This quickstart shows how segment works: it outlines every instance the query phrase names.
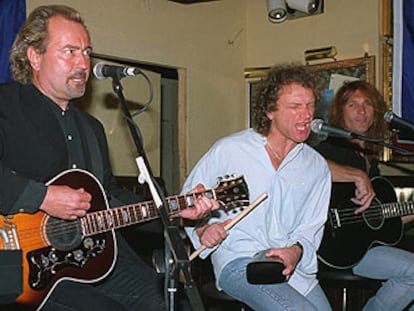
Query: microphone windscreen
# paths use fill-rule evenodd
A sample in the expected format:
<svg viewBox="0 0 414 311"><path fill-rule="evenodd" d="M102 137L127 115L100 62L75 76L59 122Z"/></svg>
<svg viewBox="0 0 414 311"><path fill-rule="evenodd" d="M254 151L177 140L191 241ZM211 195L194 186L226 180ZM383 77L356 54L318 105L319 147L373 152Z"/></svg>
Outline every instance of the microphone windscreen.
<svg viewBox="0 0 414 311"><path fill-rule="evenodd" d="M321 133L321 131L324 121L321 119L315 119L311 121L311 128L312 132L316 133L317 134Z"/></svg>
<svg viewBox="0 0 414 311"><path fill-rule="evenodd" d="M96 64L93 69L93 72L96 78L100 80L104 80L108 78L103 74L103 69L107 64L104 62L100 62Z"/></svg>
<svg viewBox="0 0 414 311"><path fill-rule="evenodd" d="M388 111L384 113L384 120L387 122L391 122L394 116L393 112L392 111Z"/></svg>

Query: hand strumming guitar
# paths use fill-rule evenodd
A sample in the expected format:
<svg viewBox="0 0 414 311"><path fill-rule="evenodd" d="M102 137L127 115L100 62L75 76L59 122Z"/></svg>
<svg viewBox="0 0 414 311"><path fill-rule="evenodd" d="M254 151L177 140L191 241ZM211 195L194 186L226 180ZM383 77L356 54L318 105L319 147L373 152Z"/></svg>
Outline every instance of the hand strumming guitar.
<svg viewBox="0 0 414 311"><path fill-rule="evenodd" d="M79 217L85 216L88 210L91 206L90 202L92 198L92 196L82 188L76 189L71 188L65 185L49 185L47 189L46 195L39 209L54 217L59 218L66 220L75 220Z"/></svg>
<svg viewBox="0 0 414 311"><path fill-rule="evenodd" d="M376 195L371 182L367 174L363 171L359 169L349 166L342 165L332 161L327 160L328 165L331 172L332 180L334 182L353 182L355 185L355 197L350 200L355 204L360 205L360 207L354 211L357 214L362 212L370 207L372 201Z"/></svg>

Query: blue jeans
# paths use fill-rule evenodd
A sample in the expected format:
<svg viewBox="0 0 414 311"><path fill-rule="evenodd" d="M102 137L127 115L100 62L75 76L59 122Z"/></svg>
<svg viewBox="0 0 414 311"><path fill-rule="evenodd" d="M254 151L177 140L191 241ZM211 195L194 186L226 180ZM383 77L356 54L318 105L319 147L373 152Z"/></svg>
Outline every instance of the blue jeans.
<svg viewBox="0 0 414 311"><path fill-rule="evenodd" d="M318 284L308 295L304 296L297 291L286 282L277 284L263 285L251 284L247 282L246 269L247 264L251 261L251 258L238 258L225 266L220 276L218 284L227 294L238 300L243 302L253 309L262 311L269 310L269 311L282 310L330 311L331 307L324 293Z"/></svg>
<svg viewBox="0 0 414 311"><path fill-rule="evenodd" d="M414 253L409 252L401 249L387 246L377 246L368 250L368 251L362 259L353 269L354 274L374 279L382 280L386 280L377 292L376 295L369 299L363 310L368 311L373 310L377 311L384 310L402 310L414 300ZM409 310L414 310L412 306Z"/></svg>

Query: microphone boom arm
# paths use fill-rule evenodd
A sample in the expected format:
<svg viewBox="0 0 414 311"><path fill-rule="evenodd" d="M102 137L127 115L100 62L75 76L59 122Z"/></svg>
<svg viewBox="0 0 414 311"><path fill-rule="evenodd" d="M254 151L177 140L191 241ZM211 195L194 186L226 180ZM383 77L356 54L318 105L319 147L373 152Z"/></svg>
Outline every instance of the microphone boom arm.
<svg viewBox="0 0 414 311"><path fill-rule="evenodd" d="M358 139L370 143L376 144L387 148L392 149L399 153L403 155L414 155L414 152L391 144L385 143L384 139L371 138L361 135L339 128L325 124L322 119L314 119L311 123L311 129L314 133L318 134L322 133L326 133L329 135L346 138L351 139Z"/></svg>

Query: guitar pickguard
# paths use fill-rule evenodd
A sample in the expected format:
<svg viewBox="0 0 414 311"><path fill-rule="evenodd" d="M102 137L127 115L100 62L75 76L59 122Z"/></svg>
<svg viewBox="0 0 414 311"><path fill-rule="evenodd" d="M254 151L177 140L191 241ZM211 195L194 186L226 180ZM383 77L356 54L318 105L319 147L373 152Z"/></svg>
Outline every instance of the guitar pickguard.
<svg viewBox="0 0 414 311"><path fill-rule="evenodd" d="M74 269L72 268L82 269L91 260L95 258L100 254L104 252L106 245L106 240L97 238L87 237L81 242L80 246L70 251L60 251L53 247L47 247L35 250L27 253L27 260L29 267L29 284L33 290L41 290L48 286L53 278L55 276L65 269Z"/></svg>

